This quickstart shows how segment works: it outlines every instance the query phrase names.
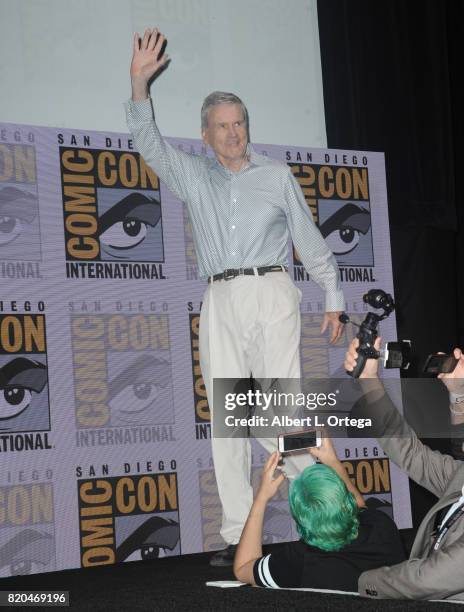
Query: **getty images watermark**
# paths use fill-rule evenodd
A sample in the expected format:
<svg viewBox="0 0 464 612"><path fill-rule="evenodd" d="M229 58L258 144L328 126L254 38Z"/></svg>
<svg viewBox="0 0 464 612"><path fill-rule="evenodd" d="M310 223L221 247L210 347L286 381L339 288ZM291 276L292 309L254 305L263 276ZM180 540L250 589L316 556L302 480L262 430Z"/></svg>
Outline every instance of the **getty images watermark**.
<svg viewBox="0 0 464 612"><path fill-rule="evenodd" d="M339 390L327 393L321 392L302 393L284 392L273 389L267 392L257 389L249 389L245 392L229 392L224 395L224 407L226 411L233 411L247 409L249 414L245 416L237 416L233 414L227 414L224 418L224 424L228 427L326 427L355 427L361 429L372 425L371 419L367 418L358 419L334 414L327 414L331 409L335 412ZM298 411L298 417L294 414L268 414L282 411L282 408L290 409L293 413ZM308 410L313 411L324 410L324 415L317 413L310 415L301 414ZM267 414L257 414L260 410Z"/></svg>
<svg viewBox="0 0 464 612"><path fill-rule="evenodd" d="M411 427L419 437L455 439L462 442L462 428L452 424L449 415L449 398L441 380L435 378L399 379L388 377L373 380L354 379L345 375L344 377L287 379L270 378L264 379L236 379L228 378L214 379L212 433L216 438L245 437L266 438L297 430L322 428L333 437L343 438L350 437L410 437ZM407 414L407 426L403 424L402 410Z"/></svg>

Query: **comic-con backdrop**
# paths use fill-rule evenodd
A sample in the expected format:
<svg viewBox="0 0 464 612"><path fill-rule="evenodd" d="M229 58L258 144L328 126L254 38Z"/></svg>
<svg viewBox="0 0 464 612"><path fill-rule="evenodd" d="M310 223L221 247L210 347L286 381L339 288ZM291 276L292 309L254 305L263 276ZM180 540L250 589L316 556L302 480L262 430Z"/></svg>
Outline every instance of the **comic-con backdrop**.
<svg viewBox="0 0 464 612"><path fill-rule="evenodd" d="M210 414L199 363L198 344L199 315L205 283L199 279L190 225L183 204L177 201L137 153L129 136L4 124L0 126L0 576L7 576L214 550L224 545L219 534L221 513L210 452ZM338 262L348 313L359 322L366 311L361 295L374 286L393 293L383 154L258 145L256 150L288 164L301 186L306 202ZM376 497L383 510L393 515L399 527L410 527L409 491L406 480L388 460L373 440L337 440L337 448L352 478L365 496ZM349 325L342 340L334 348L318 333L324 308L322 291L310 280L289 244L290 273L303 293L301 360L304 374L319 378L342 372L343 355L353 333ZM269 506L263 536L267 543L298 537L287 510L286 489L282 489ZM254 440L252 478L257 484L266 454ZM192 153L205 153L199 141L172 139L173 145ZM381 324L383 338L396 338L394 315Z"/></svg>

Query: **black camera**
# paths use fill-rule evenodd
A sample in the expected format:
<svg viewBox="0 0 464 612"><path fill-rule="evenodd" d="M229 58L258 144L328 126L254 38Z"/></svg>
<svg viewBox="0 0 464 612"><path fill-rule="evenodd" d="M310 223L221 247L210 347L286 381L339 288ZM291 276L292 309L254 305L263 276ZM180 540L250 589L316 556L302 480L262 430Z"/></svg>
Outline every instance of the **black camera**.
<svg viewBox="0 0 464 612"><path fill-rule="evenodd" d="M383 313L380 315L372 312L368 312L364 320L359 326L359 331L356 336L359 342L357 363L353 371L347 373L354 378L358 378L362 372L368 358L378 359L382 354L373 347L378 334L377 329L379 322L387 318L395 308L395 304L391 295L380 289L372 289L363 296L363 301L373 308L382 309ZM411 346L410 341L389 342L384 352L384 367L390 368L399 367L405 369L409 366ZM343 323L351 322L348 316L344 313L339 316L339 320ZM352 322L353 325L358 325Z"/></svg>

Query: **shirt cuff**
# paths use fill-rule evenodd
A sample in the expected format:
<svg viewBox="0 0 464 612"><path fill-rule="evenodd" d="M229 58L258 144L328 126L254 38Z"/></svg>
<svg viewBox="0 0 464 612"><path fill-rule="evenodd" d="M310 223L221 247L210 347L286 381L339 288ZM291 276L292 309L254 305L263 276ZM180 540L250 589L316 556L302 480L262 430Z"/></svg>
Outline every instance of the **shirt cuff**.
<svg viewBox="0 0 464 612"><path fill-rule="evenodd" d="M152 101L150 97L146 99L141 101L136 102L131 99L124 103L125 108L127 117L128 124L136 124L145 123L153 120L154 115L153 112Z"/></svg>
<svg viewBox="0 0 464 612"><path fill-rule="evenodd" d="M326 291L325 304L325 312L344 311L345 309L345 301L343 293L341 290L336 290L332 292L330 291Z"/></svg>

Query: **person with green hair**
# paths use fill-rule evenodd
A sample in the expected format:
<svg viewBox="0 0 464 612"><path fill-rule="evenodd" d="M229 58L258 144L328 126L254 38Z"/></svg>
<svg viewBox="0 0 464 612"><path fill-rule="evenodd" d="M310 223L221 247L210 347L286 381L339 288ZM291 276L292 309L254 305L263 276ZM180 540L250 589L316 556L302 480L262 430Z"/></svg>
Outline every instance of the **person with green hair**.
<svg viewBox="0 0 464 612"><path fill-rule="evenodd" d="M235 557L234 574L238 580L254 585L272 588L313 588L357 592L358 578L363 571L402 562L406 557L395 522L383 511L366 505L362 496L352 483L336 454L331 439L324 437L321 447L310 449L311 454L321 462L308 467L290 483L289 500L290 510L300 536L300 541L286 543L270 554L263 556L261 541L266 506L286 477L283 472L276 476L280 455L277 451L270 456L264 468L261 484L246 522Z"/></svg>
<svg viewBox="0 0 464 612"><path fill-rule="evenodd" d="M290 510L301 538L306 543L323 551L339 551L356 539L359 529L359 509L353 494L349 492L345 484L338 474L329 466L322 464L316 464L307 468L291 483L289 491L289 500Z"/></svg>

